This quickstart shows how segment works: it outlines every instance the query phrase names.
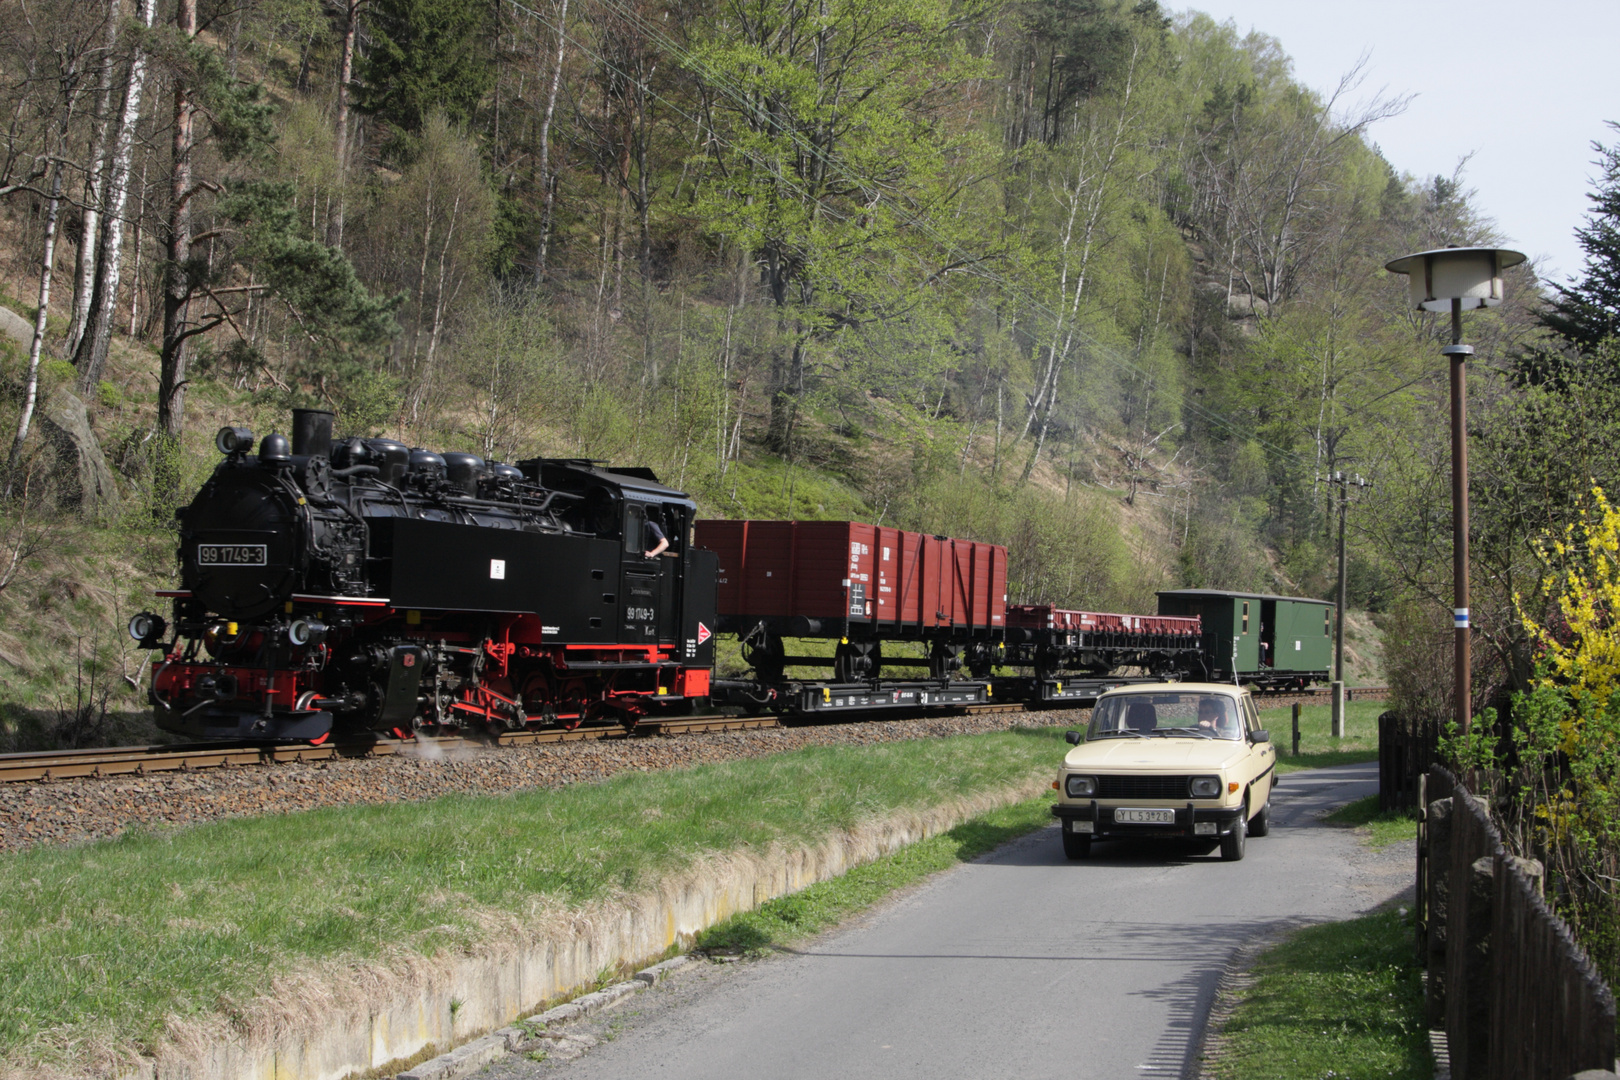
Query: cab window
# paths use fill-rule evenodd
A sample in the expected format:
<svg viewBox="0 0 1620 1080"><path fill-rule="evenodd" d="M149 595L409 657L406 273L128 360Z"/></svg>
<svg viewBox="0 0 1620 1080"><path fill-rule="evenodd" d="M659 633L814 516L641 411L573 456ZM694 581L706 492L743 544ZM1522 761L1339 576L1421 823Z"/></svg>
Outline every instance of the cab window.
<svg viewBox="0 0 1620 1080"><path fill-rule="evenodd" d="M623 540L625 552L640 554L644 551L645 511L641 506L632 504L627 507Z"/></svg>

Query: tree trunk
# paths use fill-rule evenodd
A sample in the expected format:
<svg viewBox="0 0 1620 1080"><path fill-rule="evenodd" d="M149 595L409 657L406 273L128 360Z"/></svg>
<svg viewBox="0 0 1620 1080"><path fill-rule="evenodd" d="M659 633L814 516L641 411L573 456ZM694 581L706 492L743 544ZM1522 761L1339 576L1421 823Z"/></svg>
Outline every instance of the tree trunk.
<svg viewBox="0 0 1620 1080"><path fill-rule="evenodd" d="M137 187L138 199L136 210L133 216L132 254L133 258L132 269L130 315L128 336L133 338L137 335L139 315L142 225L144 214L144 200L148 161L144 159L141 178Z"/></svg>
<svg viewBox="0 0 1620 1080"><path fill-rule="evenodd" d="M196 106L192 87L181 77L175 78L172 153L171 198L164 304L164 320L158 401L158 425L171 437L177 438L183 429L186 376L186 315L190 294L186 271L191 245L192 157ZM197 30L197 0L177 0L176 27L187 40L194 38Z"/></svg>
<svg viewBox="0 0 1620 1080"><path fill-rule="evenodd" d="M551 174L549 160L550 134L560 83L560 77L564 59L566 19L569 0L561 0L557 25L557 54L540 134L540 176L544 197L543 219L536 266L536 282L543 282L546 276L549 241L556 184Z"/></svg>
<svg viewBox="0 0 1620 1080"><path fill-rule="evenodd" d="M84 186L84 203L75 270L75 287L68 331L63 347L63 355L72 355L76 352L89 317L94 288L97 244L102 199L104 195L103 176L113 124L111 115L114 57L122 14L121 0L109 0L107 21L92 120L95 130Z"/></svg>
<svg viewBox="0 0 1620 1080"><path fill-rule="evenodd" d="M63 164L59 158L53 166L45 223L38 306L27 365L23 401L16 432L7 460L3 498L11 498L13 481L29 431L37 400L39 363L45 334L52 281L63 177Z"/></svg>
<svg viewBox="0 0 1620 1080"><path fill-rule="evenodd" d="M347 0L344 4L345 20L338 77L335 151L338 179L338 195L336 209L328 223L327 244L341 249L344 229L349 131L349 98L348 89L353 76L353 62L359 11L364 0Z"/></svg>
<svg viewBox="0 0 1620 1080"><path fill-rule="evenodd" d="M143 89L147 74L148 54L138 45L132 57L106 186L105 213L101 220L94 284L88 309L88 317L74 355L74 362L79 370L78 385L81 393L87 393L98 383L105 364L116 314L116 300L121 270L122 234L135 132L140 116ZM136 0L136 16L148 29L152 24L157 0Z"/></svg>

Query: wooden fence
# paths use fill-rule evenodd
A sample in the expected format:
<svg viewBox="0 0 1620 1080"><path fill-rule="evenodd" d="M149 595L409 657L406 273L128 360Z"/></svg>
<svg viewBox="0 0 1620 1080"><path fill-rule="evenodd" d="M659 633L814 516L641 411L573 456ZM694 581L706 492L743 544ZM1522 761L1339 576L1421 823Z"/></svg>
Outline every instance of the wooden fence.
<svg viewBox="0 0 1620 1080"><path fill-rule="evenodd" d="M1378 717L1379 740L1379 801L1381 811L1413 809L1419 806L1419 788L1421 780L1431 767L1438 763L1441 723L1436 720L1405 720L1393 712L1385 712Z"/></svg>
<svg viewBox="0 0 1620 1080"><path fill-rule="evenodd" d="M1454 1080L1562 1080L1583 1069L1614 1069L1616 1011L1612 993L1542 896L1540 864L1508 854L1490 817L1488 805L1443 768L1434 765L1421 785L1428 800L1421 821L1417 912L1421 949L1428 965L1431 1018L1443 1015Z"/></svg>

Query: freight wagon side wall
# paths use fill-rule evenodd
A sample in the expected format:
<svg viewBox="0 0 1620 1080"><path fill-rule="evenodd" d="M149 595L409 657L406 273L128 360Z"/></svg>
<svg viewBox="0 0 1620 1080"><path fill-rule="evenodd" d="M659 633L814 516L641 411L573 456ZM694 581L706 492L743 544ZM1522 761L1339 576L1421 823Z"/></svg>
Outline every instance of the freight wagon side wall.
<svg viewBox="0 0 1620 1080"><path fill-rule="evenodd" d="M846 522L806 522L703 520L696 523L698 545L714 552L718 558L717 603L720 615L783 618L798 616L826 619L865 618L864 601L868 588L859 578L871 576L870 528ZM858 598L863 603L857 616L852 601Z"/></svg>
<svg viewBox="0 0 1620 1080"><path fill-rule="evenodd" d="M720 614L725 617L787 619L802 617L874 625L878 631L909 635L941 630L984 637L1004 628L1006 619L1006 550L998 545L951 539L859 523L703 520L696 523L697 543L718 555L717 599ZM834 625L829 623L823 633L834 634Z"/></svg>

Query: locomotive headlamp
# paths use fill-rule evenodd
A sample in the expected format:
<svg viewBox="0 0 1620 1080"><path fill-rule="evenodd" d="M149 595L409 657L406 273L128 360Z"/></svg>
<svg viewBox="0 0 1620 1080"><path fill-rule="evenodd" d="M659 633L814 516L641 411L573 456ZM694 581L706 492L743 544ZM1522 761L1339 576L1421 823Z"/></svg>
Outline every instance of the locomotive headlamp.
<svg viewBox="0 0 1620 1080"><path fill-rule="evenodd" d="M215 444L220 453L227 456L236 453L245 453L252 449L254 434L249 428L228 426L220 429L216 436Z"/></svg>
<svg viewBox="0 0 1620 1080"><path fill-rule="evenodd" d="M324 641L328 631L327 625L312 619L296 619L289 626L287 632L289 642L295 646L317 645Z"/></svg>
<svg viewBox="0 0 1620 1080"><path fill-rule="evenodd" d="M132 617L128 625L128 632L132 639L145 648L158 647L167 629L166 621L160 616L149 612L142 612Z"/></svg>

